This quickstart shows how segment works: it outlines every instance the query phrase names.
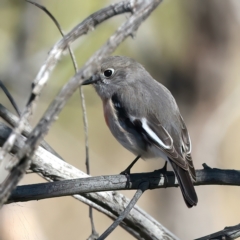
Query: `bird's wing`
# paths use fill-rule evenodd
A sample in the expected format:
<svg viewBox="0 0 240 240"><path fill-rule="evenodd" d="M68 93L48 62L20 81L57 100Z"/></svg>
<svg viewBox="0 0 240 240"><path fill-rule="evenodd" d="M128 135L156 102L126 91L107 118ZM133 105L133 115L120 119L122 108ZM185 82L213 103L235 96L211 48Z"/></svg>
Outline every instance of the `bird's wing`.
<svg viewBox="0 0 240 240"><path fill-rule="evenodd" d="M129 110L129 107L125 106L123 102L119 99L117 95L114 95L111 99L120 123L124 129L130 132L133 130L138 133L143 141L145 141L147 146L153 145L160 149L168 157L176 164L180 167L185 170L189 170L189 167L194 170L190 154L191 150L191 144L189 136L185 125L179 113L179 131L174 131L174 129L171 131L167 131L154 114L149 113L143 117L135 116L134 117L134 113ZM179 134L180 131L183 134ZM194 178L194 172L193 174L193 180ZM178 142L176 145L176 140Z"/></svg>
<svg viewBox="0 0 240 240"><path fill-rule="evenodd" d="M191 143L190 138L188 132L181 115L179 115L180 124L181 128L179 131L181 135L178 137L175 136L178 135L178 131L174 131L173 128L171 132L177 134L171 135L163 126L154 115L148 115L147 117L143 118L130 117L130 119L135 127L136 126L145 137L149 141L163 152L165 153L167 157L173 161L176 165L185 170L188 170L193 180L196 180L196 175L192 160L191 153ZM177 143L173 142L175 141L180 141Z"/></svg>
<svg viewBox="0 0 240 240"><path fill-rule="evenodd" d="M186 170L188 170L188 165L182 154L176 149L173 137L170 134L158 120L154 115L149 115L144 118L136 118L132 117L130 118L135 126L137 125L140 130L140 127L143 134L144 134L149 141L163 152L174 162L180 167Z"/></svg>

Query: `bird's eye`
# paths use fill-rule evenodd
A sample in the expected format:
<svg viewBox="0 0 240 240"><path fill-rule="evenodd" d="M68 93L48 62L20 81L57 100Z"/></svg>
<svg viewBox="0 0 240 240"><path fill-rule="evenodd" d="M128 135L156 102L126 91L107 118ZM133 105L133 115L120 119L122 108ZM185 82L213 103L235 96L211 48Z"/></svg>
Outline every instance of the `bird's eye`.
<svg viewBox="0 0 240 240"><path fill-rule="evenodd" d="M107 78L111 77L113 75L114 71L114 69L110 68L106 69L104 72L104 76Z"/></svg>

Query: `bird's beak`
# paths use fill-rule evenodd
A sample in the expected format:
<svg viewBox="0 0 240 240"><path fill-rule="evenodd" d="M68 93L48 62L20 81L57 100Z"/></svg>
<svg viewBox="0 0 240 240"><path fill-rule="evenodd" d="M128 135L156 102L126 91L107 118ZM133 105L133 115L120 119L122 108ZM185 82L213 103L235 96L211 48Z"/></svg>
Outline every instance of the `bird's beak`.
<svg viewBox="0 0 240 240"><path fill-rule="evenodd" d="M82 85L87 85L92 84L100 80L100 76L98 75L94 75L92 76L88 79L84 81L83 81Z"/></svg>

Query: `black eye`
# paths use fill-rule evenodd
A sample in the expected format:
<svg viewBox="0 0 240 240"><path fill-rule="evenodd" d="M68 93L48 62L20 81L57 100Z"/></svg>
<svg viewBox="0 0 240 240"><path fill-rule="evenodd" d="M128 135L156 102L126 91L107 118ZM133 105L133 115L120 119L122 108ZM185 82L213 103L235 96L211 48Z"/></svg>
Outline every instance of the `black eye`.
<svg viewBox="0 0 240 240"><path fill-rule="evenodd" d="M106 69L104 72L104 76L108 78L112 76L114 72L114 69L110 68Z"/></svg>

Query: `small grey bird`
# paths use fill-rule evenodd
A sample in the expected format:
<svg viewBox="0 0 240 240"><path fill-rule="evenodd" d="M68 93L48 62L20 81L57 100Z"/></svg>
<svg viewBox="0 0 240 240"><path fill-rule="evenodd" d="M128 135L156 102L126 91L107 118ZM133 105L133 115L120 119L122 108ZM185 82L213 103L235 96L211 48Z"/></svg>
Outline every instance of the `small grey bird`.
<svg viewBox="0 0 240 240"><path fill-rule="evenodd" d="M132 59L122 56L111 56L104 59L101 64L101 69L91 78L83 83L83 85L92 84L101 98L102 99L105 119L108 126L114 137L127 149L137 156L134 162L125 171L129 171L138 158L146 159L155 158L162 158L170 163L174 171L179 183L185 203L189 208L197 204L198 200L193 184L196 179L196 175L191 156L191 141L185 124L174 98L168 89L151 77L151 75L145 70L143 66Z"/></svg>

